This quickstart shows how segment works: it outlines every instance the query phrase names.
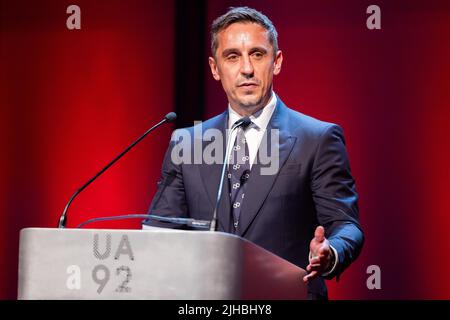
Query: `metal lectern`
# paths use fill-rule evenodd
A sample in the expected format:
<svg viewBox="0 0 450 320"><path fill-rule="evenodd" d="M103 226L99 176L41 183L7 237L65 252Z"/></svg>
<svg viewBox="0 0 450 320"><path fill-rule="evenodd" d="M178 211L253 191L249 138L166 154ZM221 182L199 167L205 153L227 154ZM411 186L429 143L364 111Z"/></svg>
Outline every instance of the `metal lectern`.
<svg viewBox="0 0 450 320"><path fill-rule="evenodd" d="M301 279L307 272L293 264L244 239L234 235L220 232L198 231L186 231L166 229L156 230L118 230L27 228L20 232L18 299L205 299L307 299L307 288Z"/></svg>

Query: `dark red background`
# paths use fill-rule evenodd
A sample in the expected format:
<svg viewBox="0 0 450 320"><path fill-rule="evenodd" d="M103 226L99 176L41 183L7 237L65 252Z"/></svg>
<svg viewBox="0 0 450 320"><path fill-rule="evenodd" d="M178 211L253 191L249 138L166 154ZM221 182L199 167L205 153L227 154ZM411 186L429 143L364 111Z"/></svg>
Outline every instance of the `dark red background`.
<svg viewBox="0 0 450 320"><path fill-rule="evenodd" d="M446 1L279 1L207 1L207 16L204 36L208 38L208 25L229 6L248 5L259 9L272 19L279 33L279 44L284 54L283 72L275 79L275 90L287 105L312 116L339 124L344 128L353 171L360 196L360 216L366 235L366 243L362 255L346 272L339 283L329 281L330 297L334 299L450 299L450 238L450 199L448 195L450 127L450 3ZM19 230L25 227L54 227L65 204L73 192L140 134L174 108L175 90L175 1L10 1L0 0L0 136L1 146L0 223L0 298L12 299L16 297ZM163 154L174 126L169 125L149 137L77 198L70 209L69 228L90 217L126 213L145 213L156 187ZM205 58L205 110L203 120L224 110L227 104L221 86L212 79ZM81 7L82 30L70 32L66 27L66 7L74 3ZM366 25L366 7L372 4L380 5L382 13L382 30L367 30ZM374 264L381 267L381 290L368 290L366 268ZM140 228L138 220L97 225L106 228Z"/></svg>

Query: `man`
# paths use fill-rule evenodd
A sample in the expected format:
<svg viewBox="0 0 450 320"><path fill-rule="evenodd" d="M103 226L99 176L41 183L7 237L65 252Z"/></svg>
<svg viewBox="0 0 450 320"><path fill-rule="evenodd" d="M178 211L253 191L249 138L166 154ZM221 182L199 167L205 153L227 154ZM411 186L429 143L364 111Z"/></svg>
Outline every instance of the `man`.
<svg viewBox="0 0 450 320"><path fill-rule="evenodd" d="M223 133L225 143L228 138L232 147L229 156L230 161L218 211L218 230L239 235L297 265L308 270L308 275L302 280L308 283L310 298L327 299L327 292L323 278L329 279L339 276L348 265L358 256L363 244L364 236L358 221L357 193L350 169L341 128L334 124L323 122L289 109L273 91L272 78L280 73L283 57L277 43L277 33L271 21L258 11L245 7L233 8L212 23L212 57L208 58L213 78L221 83L229 101L228 111L202 123L202 130L216 129ZM174 149L182 146L182 150L194 151L197 140L182 139L175 133L164 160L161 179L150 209L152 214L211 220L215 206L222 165L190 162L181 163L174 158ZM275 169L264 172L263 149L270 150ZM227 130L243 117L249 117L251 123L233 130L229 137ZM193 137L199 126L185 129ZM165 226L149 220L143 223L150 226ZM203 138L200 145L203 152L209 145Z"/></svg>

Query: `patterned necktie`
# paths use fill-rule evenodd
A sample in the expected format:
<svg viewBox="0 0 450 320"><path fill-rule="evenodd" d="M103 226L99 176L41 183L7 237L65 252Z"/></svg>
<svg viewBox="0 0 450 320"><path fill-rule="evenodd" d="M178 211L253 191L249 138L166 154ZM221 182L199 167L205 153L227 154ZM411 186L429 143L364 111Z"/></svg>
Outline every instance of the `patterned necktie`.
<svg viewBox="0 0 450 320"><path fill-rule="evenodd" d="M248 147L244 133L245 128L239 127L237 133L235 142L231 153L230 154L230 160L228 168L228 177L230 189L230 197L235 229L236 231L238 224L245 194L245 184L250 175L250 168Z"/></svg>

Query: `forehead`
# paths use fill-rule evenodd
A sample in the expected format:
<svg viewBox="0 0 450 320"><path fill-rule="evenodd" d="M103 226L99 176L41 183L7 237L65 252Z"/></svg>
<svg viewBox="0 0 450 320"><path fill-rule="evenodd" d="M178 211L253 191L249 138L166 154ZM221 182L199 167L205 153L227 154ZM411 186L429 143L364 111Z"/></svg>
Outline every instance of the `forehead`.
<svg viewBox="0 0 450 320"><path fill-rule="evenodd" d="M223 30L218 33L218 51L222 51L229 48L237 48L251 46L263 46L270 47L269 34L267 30L259 24L250 22L244 23L236 23L232 24Z"/></svg>

